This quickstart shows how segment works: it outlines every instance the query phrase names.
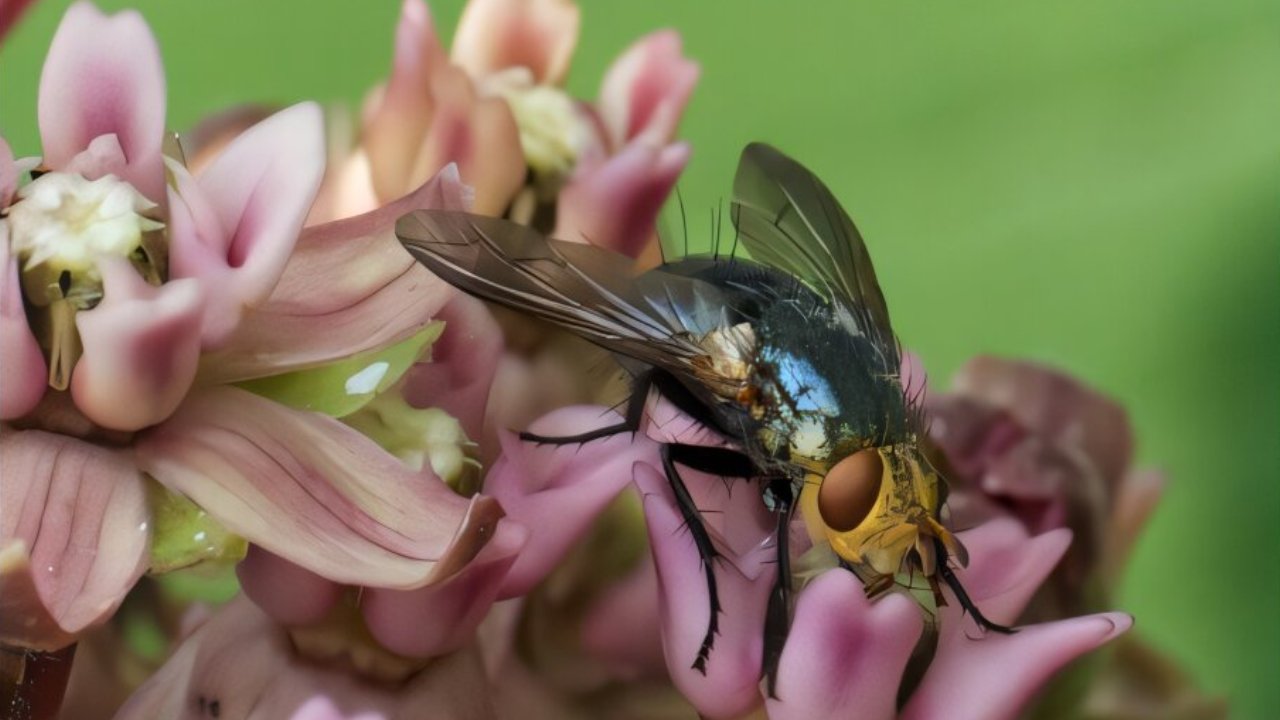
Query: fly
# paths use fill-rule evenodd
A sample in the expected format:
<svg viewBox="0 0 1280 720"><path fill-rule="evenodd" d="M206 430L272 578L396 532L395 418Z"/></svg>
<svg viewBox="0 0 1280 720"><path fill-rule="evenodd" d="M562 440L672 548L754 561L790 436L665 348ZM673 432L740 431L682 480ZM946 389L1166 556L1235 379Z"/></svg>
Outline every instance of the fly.
<svg viewBox="0 0 1280 720"><path fill-rule="evenodd" d="M925 423L919 399L906 393L900 375L900 351L864 240L826 186L807 169L768 145L756 143L744 148L736 175L730 214L738 238L752 259L691 256L636 275L629 259L592 246L547 239L534 230L499 219L447 211L417 211L400 219L396 233L410 252L433 273L468 293L551 322L610 351L635 375L623 422L572 436L546 437L523 433L524 440L555 444L581 443L639 429L648 394L655 390L681 410L730 441L734 449L667 443L661 449L662 466L701 558L711 605L710 621L692 668L704 672L718 629L719 601L713 563L717 552L680 474L679 466L723 476L755 479L776 522L777 576L767 608L763 670L772 696L779 657L789 629L792 599L787 528L798 506L811 533L827 540L844 568L856 574L871 596L890 589L898 573L922 573L941 604L940 580L984 630L1013 632L986 619L967 595L950 566L968 564L965 549L940 520L946 486L921 452Z"/></svg>

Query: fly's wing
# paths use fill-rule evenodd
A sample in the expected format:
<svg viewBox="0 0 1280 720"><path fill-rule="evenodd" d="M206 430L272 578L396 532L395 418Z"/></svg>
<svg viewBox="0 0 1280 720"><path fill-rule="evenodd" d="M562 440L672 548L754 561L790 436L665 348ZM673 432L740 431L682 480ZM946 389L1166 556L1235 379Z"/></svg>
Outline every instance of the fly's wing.
<svg viewBox="0 0 1280 720"><path fill-rule="evenodd" d="M735 380L715 374L706 348L698 343L705 331L692 326L691 316L706 317L705 309L723 306L720 292L711 284L690 278L654 273L636 276L628 259L593 246L548 239L532 229L500 219L453 211L421 210L402 217L396 227L397 236L414 257L436 275L465 292L551 322L610 351L695 379L722 394Z"/></svg>
<svg viewBox="0 0 1280 720"><path fill-rule="evenodd" d="M792 274L828 300L848 307L859 332L873 341L896 368L899 354L883 296L861 234L823 182L807 169L769 145L753 143L744 148L737 171L730 214L740 239L754 260Z"/></svg>

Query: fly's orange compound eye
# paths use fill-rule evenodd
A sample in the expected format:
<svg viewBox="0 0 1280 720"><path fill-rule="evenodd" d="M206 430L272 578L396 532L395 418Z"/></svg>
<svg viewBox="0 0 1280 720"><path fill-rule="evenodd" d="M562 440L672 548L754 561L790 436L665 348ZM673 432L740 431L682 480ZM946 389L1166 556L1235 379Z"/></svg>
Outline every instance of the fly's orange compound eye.
<svg viewBox="0 0 1280 720"><path fill-rule="evenodd" d="M837 463L828 473L821 483L818 495L818 509L824 523L830 528L839 532L851 531L864 520L874 506L880 492L883 467L879 452L874 449L866 449L855 453Z"/></svg>

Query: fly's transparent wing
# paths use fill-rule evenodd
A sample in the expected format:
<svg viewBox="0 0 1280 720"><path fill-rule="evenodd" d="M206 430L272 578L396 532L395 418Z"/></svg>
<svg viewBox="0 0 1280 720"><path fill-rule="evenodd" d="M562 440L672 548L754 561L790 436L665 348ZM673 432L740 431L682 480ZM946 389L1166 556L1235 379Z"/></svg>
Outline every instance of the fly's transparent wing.
<svg viewBox="0 0 1280 720"><path fill-rule="evenodd" d="M860 232L823 182L803 166L769 145L754 143L744 148L737 171L730 214L740 239L754 260L794 275L829 300L847 306L860 332L872 340L889 357L899 357L885 302Z"/></svg>
<svg viewBox="0 0 1280 720"><path fill-rule="evenodd" d="M707 348L700 344L702 332L688 324L688 309L722 306L716 287L695 279L657 273L636 276L628 259L593 246L548 239L532 229L500 219L451 211L421 210L402 217L397 223L396 234L414 257L436 275L465 292L551 322L610 351L696 379L717 391L735 381L712 374Z"/></svg>

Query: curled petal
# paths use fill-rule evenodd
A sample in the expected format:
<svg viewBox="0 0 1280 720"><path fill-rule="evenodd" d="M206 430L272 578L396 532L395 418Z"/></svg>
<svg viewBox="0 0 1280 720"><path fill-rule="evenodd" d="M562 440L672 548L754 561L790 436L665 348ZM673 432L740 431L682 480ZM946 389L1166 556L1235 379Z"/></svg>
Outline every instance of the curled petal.
<svg viewBox="0 0 1280 720"><path fill-rule="evenodd" d="M36 431L7 431L0 439L0 463L6 479L0 486L0 565L0 642L41 650L52 650L69 644L80 630L108 619L145 569L149 544L148 515L141 476L123 452L106 450L69 437Z"/></svg>
<svg viewBox="0 0 1280 720"><path fill-rule="evenodd" d="M194 189L190 183L179 183L176 206L188 206L194 227L185 232L172 232L171 271L173 278L198 277L208 294L204 326L204 346L209 349L224 343L238 323L245 309L261 304L271 293L284 270L323 176L325 149L320 108L313 103L303 103L281 111L235 138L217 158L196 178ZM209 228L208 215L217 218L217 232ZM207 204L207 210L194 206L202 201ZM202 198L189 198L197 192Z"/></svg>
<svg viewBox="0 0 1280 720"><path fill-rule="evenodd" d="M634 467L635 480L644 498L644 509L660 587L659 606L662 619L664 652L673 683L702 715L716 719L741 716L762 702L758 686L761 669L765 612L775 570L758 559L749 575L739 569L742 559L727 556L713 564L722 608L718 616L719 629L704 674L693 668L712 613L702 562L665 478L651 466L640 463Z"/></svg>
<svg viewBox="0 0 1280 720"><path fill-rule="evenodd" d="M436 35L428 7L423 0L404 0L395 34L393 65L385 87L369 115L362 140L372 168L377 169L372 175L374 191L381 198L395 198L410 185L415 155L411 150L420 147L432 123L436 103L430 92L430 80L432 71L448 63Z"/></svg>
<svg viewBox="0 0 1280 720"><path fill-rule="evenodd" d="M157 288L146 284L126 261L103 263L104 299L97 307L77 314L76 321L84 351L74 371L70 390L77 406L93 422L114 430L133 431L158 423L175 410L194 380L199 356L203 292L196 280L178 280Z"/></svg>
<svg viewBox="0 0 1280 720"><path fill-rule="evenodd" d="M147 24L136 11L126 11L107 17L88 2L78 2L68 9L52 41L40 80L38 115L46 165L60 170L101 135L115 135L123 152L124 166L110 171L133 185L149 198L159 203L164 197L164 180L161 151L165 128L165 83L159 48Z"/></svg>
<svg viewBox="0 0 1280 720"><path fill-rule="evenodd" d="M365 215L306 228L269 301L248 315L226 347L204 356L201 374L209 382L226 382L270 375L323 364L374 348L389 346L420 331L452 296L452 290L413 260L394 236L394 226L399 217L415 209L468 209L470 193L458 180L456 168L448 167L412 194Z"/></svg>
<svg viewBox="0 0 1280 720"><path fill-rule="evenodd" d="M231 530L268 551L337 583L406 589L426 586L450 577L473 559L494 535L508 530L497 523L502 511L490 497L460 498L429 471L413 472L358 432L327 416L289 409L243 390L225 387L192 394L167 422L146 432L136 443L139 466L168 487L190 498Z"/></svg>
<svg viewBox="0 0 1280 720"><path fill-rule="evenodd" d="M17 258L11 257L7 223L0 223L0 366L3 370L0 374L0 421L20 417L31 411L40 401L47 387L47 366L42 352L28 324L24 308L18 272Z"/></svg>
<svg viewBox="0 0 1280 720"><path fill-rule="evenodd" d="M499 501L510 517L530 529L529 541L503 584L502 597L524 595L546 576L591 526L596 517L631 481L633 464L643 459L656 459L657 446L642 437L634 441L626 433L578 446L545 446L523 441L510 433L502 433L503 455L487 475L485 489ZM530 431L547 436L571 435L617 423L621 417L602 408L580 406L559 410L535 422Z"/></svg>
<svg viewBox="0 0 1280 720"><path fill-rule="evenodd" d="M1122 613L1104 613L1021 628L1014 636L989 634L977 640L965 640L964 650L940 648L918 688L902 711L903 720L932 720L938 718L961 720L1001 720L1015 717L1054 674L1069 662L1123 634L1132 626L1132 618Z"/></svg>
<svg viewBox="0 0 1280 720"><path fill-rule="evenodd" d="M1082 447L1107 478L1118 483L1130 461L1132 453L1132 435L1125 412L1117 403L1066 375L1033 363L1010 361L992 357L979 357L970 361L958 372L953 383L955 391L1009 411L1024 426L1061 444Z"/></svg>
<svg viewBox="0 0 1280 720"><path fill-rule="evenodd" d="M502 533L460 572L441 584L409 591L386 590L374 588L365 589L361 604L367 627L382 646L398 654L413 657L437 657L457 651L474 640L476 629L498 596L504 579L528 538L527 533L517 525L518 531Z"/></svg>
<svg viewBox="0 0 1280 720"><path fill-rule="evenodd" d="M580 22L580 10L571 0L469 0L461 18L452 45L452 59L477 79L510 67L524 67L530 69L539 84L559 84L567 72L577 40Z"/></svg>
<svg viewBox="0 0 1280 720"><path fill-rule="evenodd" d="M402 685L388 686L367 682L350 672L297 658L287 632L244 598L232 601L186 639L160 670L137 691L115 717L120 720L187 717L203 706L200 716L239 719L290 718L294 720L408 720L422 716L423 708L430 708L430 717L442 720L489 720L494 718L489 689L477 652L468 650L437 659Z"/></svg>
<svg viewBox="0 0 1280 720"><path fill-rule="evenodd" d="M589 243L634 257L638 255L653 234L657 214L689 159L690 147L682 142L659 148L643 142L633 142L602 164L580 170L561 193L555 236L566 240Z"/></svg>
<svg viewBox="0 0 1280 720"><path fill-rule="evenodd" d="M407 374L404 396L409 403L418 408L439 407L458 419L469 438L479 441L483 436L485 408L504 345L501 329L483 303L469 296L457 294L445 305L434 319L445 321L445 328L439 340L432 344L429 361L416 364Z"/></svg>
<svg viewBox="0 0 1280 720"><path fill-rule="evenodd" d="M437 105L437 110L416 162L411 180L428 177L448 163L458 163L462 181L475 188L474 212L484 214L498 214L504 209L524 182L527 171L516 122L508 104L499 97L479 97L470 79L459 68L448 66L434 73L431 79L431 92Z"/></svg>
<svg viewBox="0 0 1280 720"><path fill-rule="evenodd" d="M247 556L237 566L236 570L243 592L278 623L288 626L301 626L320 622L342 598L343 586L273 554L257 546L250 546Z"/></svg>
<svg viewBox="0 0 1280 720"><path fill-rule="evenodd" d="M614 147L619 148L642 133L653 142L664 144L670 141L699 76L699 66L683 55L680 35L671 29L653 33L639 40L612 64L604 78L600 92L600 112Z"/></svg>
<svg viewBox="0 0 1280 720"><path fill-rule="evenodd" d="M874 603L868 601L862 584L851 573L838 569L825 572L805 588L797 601L793 623L780 659L776 696L766 701L770 720L853 717L890 720L896 716L896 693L904 670L924 625L920 609L910 597L895 592Z"/></svg>
<svg viewBox="0 0 1280 720"><path fill-rule="evenodd" d="M969 567L957 569L956 573L970 596L986 616L997 623L1010 624L1015 622L1037 589L1051 573L1069 547L1072 537L1071 530L1062 528L1029 538L1021 525L1013 519L1000 518L958 535L973 559ZM944 636L977 635L976 626L969 625L967 630L962 630L959 615L959 603L952 602L942 611Z"/></svg>

